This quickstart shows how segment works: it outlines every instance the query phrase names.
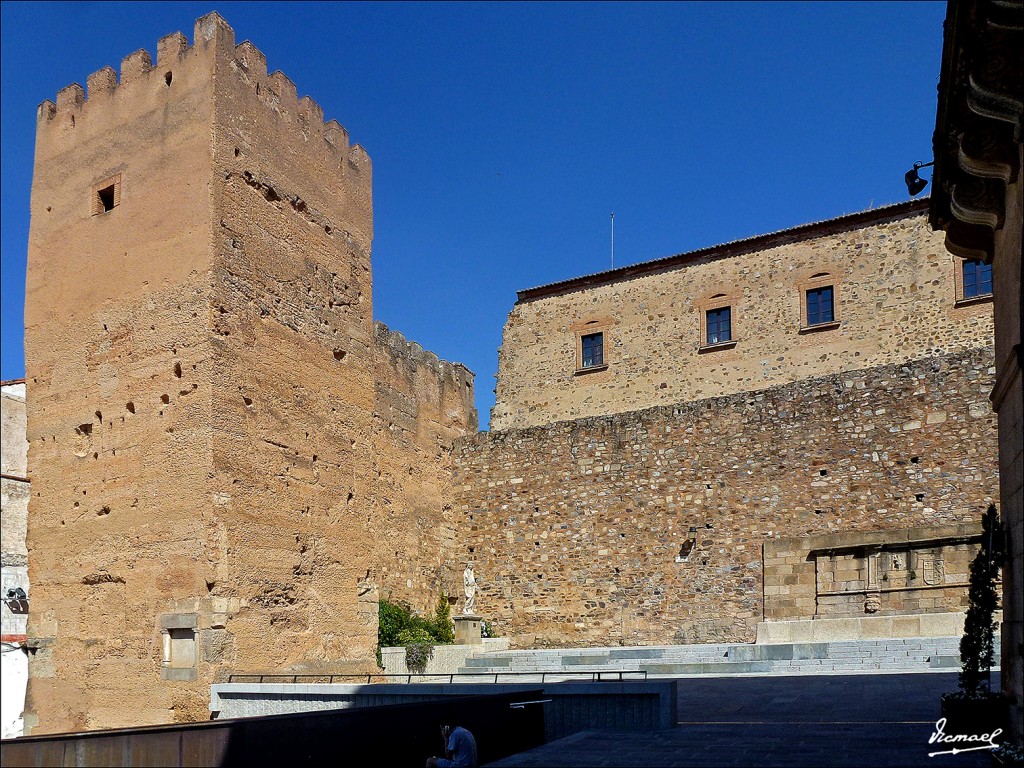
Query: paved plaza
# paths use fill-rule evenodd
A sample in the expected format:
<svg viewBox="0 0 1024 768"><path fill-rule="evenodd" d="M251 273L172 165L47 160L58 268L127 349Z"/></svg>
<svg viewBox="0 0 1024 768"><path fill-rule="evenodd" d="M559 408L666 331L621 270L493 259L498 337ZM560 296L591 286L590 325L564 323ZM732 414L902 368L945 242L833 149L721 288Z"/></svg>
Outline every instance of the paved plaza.
<svg viewBox="0 0 1024 768"><path fill-rule="evenodd" d="M643 733L584 732L496 762L492 766L852 766L859 768L874 766L926 766L937 768L992 765L987 751L929 757L929 752L944 748L927 743L938 719L940 694L957 689L956 673L841 675L683 679L679 681L678 727L666 731ZM993 673L993 687L998 686L998 675Z"/></svg>

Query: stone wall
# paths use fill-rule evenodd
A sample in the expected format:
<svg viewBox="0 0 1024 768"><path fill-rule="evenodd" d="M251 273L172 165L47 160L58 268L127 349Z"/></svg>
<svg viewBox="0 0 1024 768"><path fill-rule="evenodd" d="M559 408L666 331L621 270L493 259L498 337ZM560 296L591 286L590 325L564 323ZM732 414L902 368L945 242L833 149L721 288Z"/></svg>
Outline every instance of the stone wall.
<svg viewBox="0 0 1024 768"><path fill-rule="evenodd" d="M812 618L849 618L868 615L885 616L966 611L970 564L979 549L981 530L979 522L966 524L827 534L775 540L764 543L764 616L766 621Z"/></svg>
<svg viewBox="0 0 1024 768"><path fill-rule="evenodd" d="M859 370L937 354L946 354L992 344L992 302L958 302L957 271L962 263L944 250L942 234L931 232L924 214L928 202L914 201L820 223L522 292L505 325L491 427L496 430L516 429L567 419L642 409L717 395L754 391L840 371ZM808 329L802 308L804 288L821 283L834 286L837 323ZM722 305L731 306L733 343L706 346L702 323L706 309ZM579 368L579 335L599 331L604 334L605 367Z"/></svg>
<svg viewBox="0 0 1024 768"><path fill-rule="evenodd" d="M478 610L517 645L592 645L755 640L755 626L764 616L762 546L777 539L832 533L862 533L975 522L997 494L995 418L987 398L993 379L991 347L820 377L768 389L631 412L480 435L457 442L455 455L457 507L465 534L463 556L474 560L480 586Z"/></svg>
<svg viewBox="0 0 1024 768"><path fill-rule="evenodd" d="M449 496L451 440L476 428L471 375L373 322L370 253L372 237L371 164L366 152L280 72L268 74L264 55L248 42L235 46L233 30L215 13L196 22L194 45L179 33L159 41L155 65L143 50L122 61L120 81L109 67L89 76L88 92L71 85L39 108L27 283L26 350L32 492L28 536L34 593L29 633L33 648L28 725L38 732L205 719L208 685L233 670L373 671L379 593L385 592L427 611L451 570L444 560L454 538Z"/></svg>

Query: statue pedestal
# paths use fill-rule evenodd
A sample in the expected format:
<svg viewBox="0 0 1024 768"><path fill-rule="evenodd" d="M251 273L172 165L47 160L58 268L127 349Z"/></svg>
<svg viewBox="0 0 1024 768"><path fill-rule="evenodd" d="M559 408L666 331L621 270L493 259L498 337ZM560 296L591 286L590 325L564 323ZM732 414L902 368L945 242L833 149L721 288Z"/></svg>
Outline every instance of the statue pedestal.
<svg viewBox="0 0 1024 768"><path fill-rule="evenodd" d="M453 617L454 621L455 644L482 644L482 617L475 615L460 614Z"/></svg>

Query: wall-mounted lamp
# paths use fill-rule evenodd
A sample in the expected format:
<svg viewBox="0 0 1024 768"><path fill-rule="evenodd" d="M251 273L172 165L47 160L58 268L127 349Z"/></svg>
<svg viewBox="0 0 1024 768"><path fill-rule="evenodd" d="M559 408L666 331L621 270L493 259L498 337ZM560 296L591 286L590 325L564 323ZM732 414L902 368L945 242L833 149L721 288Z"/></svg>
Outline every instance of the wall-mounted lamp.
<svg viewBox="0 0 1024 768"><path fill-rule="evenodd" d="M682 544L679 553L675 558L675 562L679 563L687 561L696 543L697 537L697 528L690 525L687 538Z"/></svg>
<svg viewBox="0 0 1024 768"><path fill-rule="evenodd" d="M935 165L933 161L927 163L915 162L912 169L905 174L905 180L909 195L913 197L922 191L928 183L928 181L920 177L918 172L921 168Z"/></svg>

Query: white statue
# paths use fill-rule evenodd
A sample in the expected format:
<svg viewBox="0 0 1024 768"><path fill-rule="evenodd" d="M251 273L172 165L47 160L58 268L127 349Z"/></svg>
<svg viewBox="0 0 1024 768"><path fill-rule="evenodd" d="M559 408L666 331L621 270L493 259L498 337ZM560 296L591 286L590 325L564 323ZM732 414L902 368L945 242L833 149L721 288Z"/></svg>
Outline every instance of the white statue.
<svg viewBox="0 0 1024 768"><path fill-rule="evenodd" d="M469 562L463 574L464 583L465 603L463 611L463 615L472 615L475 611L475 597L477 585L473 568L473 563Z"/></svg>

